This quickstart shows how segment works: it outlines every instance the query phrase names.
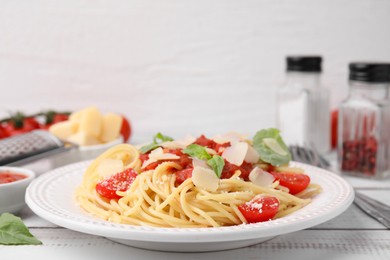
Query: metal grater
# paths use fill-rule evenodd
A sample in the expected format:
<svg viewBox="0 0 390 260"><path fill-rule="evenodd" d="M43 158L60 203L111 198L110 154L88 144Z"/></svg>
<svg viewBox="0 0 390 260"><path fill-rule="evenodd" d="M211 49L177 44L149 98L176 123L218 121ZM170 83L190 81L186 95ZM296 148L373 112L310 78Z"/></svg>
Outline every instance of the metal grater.
<svg viewBox="0 0 390 260"><path fill-rule="evenodd" d="M47 131L41 130L36 130L31 132L7 138L0 140L0 165L19 165L27 163L33 161L61 152L68 150L75 146L68 146L58 138L51 134Z"/></svg>

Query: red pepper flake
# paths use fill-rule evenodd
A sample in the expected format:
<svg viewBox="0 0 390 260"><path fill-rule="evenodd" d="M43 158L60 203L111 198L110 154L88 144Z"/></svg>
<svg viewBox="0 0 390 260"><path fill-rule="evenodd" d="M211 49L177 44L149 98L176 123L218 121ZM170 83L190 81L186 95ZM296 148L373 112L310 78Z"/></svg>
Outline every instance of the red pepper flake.
<svg viewBox="0 0 390 260"><path fill-rule="evenodd" d="M376 171L376 157L378 145L376 138L371 136L372 137L365 137L358 140L347 140L343 142L342 149L342 158L341 169L344 171L354 171L363 173L367 175L375 175Z"/></svg>

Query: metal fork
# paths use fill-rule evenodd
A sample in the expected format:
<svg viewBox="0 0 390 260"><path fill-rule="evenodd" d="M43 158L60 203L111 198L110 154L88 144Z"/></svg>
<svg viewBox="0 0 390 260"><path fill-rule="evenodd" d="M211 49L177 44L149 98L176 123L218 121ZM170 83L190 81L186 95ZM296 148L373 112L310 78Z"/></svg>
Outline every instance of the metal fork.
<svg viewBox="0 0 390 260"><path fill-rule="evenodd" d="M316 149L314 145L307 145L303 146L295 145L290 145L289 149L292 155L293 160L305 163L326 169L329 169L330 165L329 161L319 154L318 150Z"/></svg>
<svg viewBox="0 0 390 260"><path fill-rule="evenodd" d="M389 206L367 196L355 191L355 196L354 203L364 212L381 223L389 229L390 229L390 206ZM330 163L322 156L319 154L314 145L309 145L303 146L293 145L288 147L292 155L293 160L305 163L326 169L330 168Z"/></svg>

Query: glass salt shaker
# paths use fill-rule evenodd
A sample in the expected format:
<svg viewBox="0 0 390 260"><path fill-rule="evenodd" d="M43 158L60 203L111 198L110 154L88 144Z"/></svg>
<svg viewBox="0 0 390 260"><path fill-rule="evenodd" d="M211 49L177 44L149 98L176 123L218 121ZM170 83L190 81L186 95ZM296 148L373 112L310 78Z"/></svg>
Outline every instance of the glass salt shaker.
<svg viewBox="0 0 390 260"><path fill-rule="evenodd" d="M329 99L330 97L328 89L321 86L320 80L322 69L321 65L322 59L320 56L289 56L286 60L287 64L286 83L278 90L277 97L277 111L276 124L282 134L284 139L288 145L308 145L313 146L322 154L329 152L330 148L330 104Z"/></svg>
<svg viewBox="0 0 390 260"><path fill-rule="evenodd" d="M338 159L340 171L345 174L375 178L383 178L390 175L390 99L389 95L390 81L390 63L371 63L357 62L349 64L349 95L347 99L340 104L339 111L338 146Z"/></svg>

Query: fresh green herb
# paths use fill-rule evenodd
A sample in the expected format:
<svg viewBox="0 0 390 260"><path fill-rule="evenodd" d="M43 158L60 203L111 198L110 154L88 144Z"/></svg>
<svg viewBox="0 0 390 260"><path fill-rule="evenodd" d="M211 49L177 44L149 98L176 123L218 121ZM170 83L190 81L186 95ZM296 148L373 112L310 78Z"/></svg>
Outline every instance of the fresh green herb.
<svg viewBox="0 0 390 260"><path fill-rule="evenodd" d="M201 160L206 160L208 165L211 167L218 177L219 178L220 178L225 164L224 159L220 156L216 155L212 156L208 153L205 147L195 144L191 144L184 149L183 152L184 153Z"/></svg>
<svg viewBox="0 0 390 260"><path fill-rule="evenodd" d="M219 178L221 178L221 175L225 164L224 160L221 156L217 155L214 155L212 158L207 161L207 163L214 171L218 177Z"/></svg>
<svg viewBox="0 0 390 260"><path fill-rule="evenodd" d="M171 141L175 140L174 139L168 136L166 136L162 134L160 132L156 134L153 139L153 142L157 144L158 143L166 142Z"/></svg>
<svg viewBox="0 0 390 260"><path fill-rule="evenodd" d="M189 144L183 151L183 153L190 155L191 157L195 157L201 160L208 160L212 158L212 157L207 151L205 147L195 144Z"/></svg>
<svg viewBox="0 0 390 260"><path fill-rule="evenodd" d="M268 128L270 129L265 129L257 132L253 139L253 146L255 150L259 153L260 159L275 166L278 166L289 163L291 159L291 155L286 145L282 139L280 135L280 130L273 128Z"/></svg>
<svg viewBox="0 0 390 260"><path fill-rule="evenodd" d="M143 146L140 148L140 152L144 154L161 146L159 145L164 142L173 141L174 139L168 136L166 136L162 134L160 132L156 134L153 139L153 142L147 145Z"/></svg>
<svg viewBox="0 0 390 260"><path fill-rule="evenodd" d="M0 244L7 245L38 245L43 243L37 239L30 233L28 229L19 217L17 217L9 213L3 213L0 217Z"/></svg>

